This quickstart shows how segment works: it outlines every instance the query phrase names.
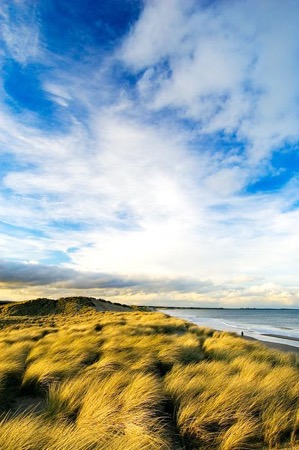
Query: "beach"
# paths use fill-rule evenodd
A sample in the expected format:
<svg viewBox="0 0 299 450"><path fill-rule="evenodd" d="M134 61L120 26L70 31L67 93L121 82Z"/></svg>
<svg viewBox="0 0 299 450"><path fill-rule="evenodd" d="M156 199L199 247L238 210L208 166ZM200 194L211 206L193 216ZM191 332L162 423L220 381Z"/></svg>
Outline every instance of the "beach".
<svg viewBox="0 0 299 450"><path fill-rule="evenodd" d="M269 348L270 348L285 352L291 352L298 353L299 355L299 348L294 346L282 343L273 342L265 341L260 341L261 342ZM253 338L248 336L244 336L244 338L248 340L259 341L258 339ZM273 335L273 337L278 338L282 338L278 335Z"/></svg>
<svg viewBox="0 0 299 450"><path fill-rule="evenodd" d="M260 341L268 347L280 350L286 352L292 352L299 353L299 310L243 309L232 308L207 309L203 308L197 309L178 309L163 309L162 312L174 317L178 317L191 322L201 327L208 327L212 329L223 331L229 331L241 336L243 334L246 339Z"/></svg>

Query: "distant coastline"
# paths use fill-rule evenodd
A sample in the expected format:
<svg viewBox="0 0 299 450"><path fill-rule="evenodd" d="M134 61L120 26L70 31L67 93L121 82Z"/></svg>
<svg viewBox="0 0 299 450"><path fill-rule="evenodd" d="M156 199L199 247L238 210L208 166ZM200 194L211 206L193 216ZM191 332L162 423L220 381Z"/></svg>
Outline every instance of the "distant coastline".
<svg viewBox="0 0 299 450"><path fill-rule="evenodd" d="M233 308L225 307L191 307L185 306L187 307L179 306L148 306L148 308L161 309L166 310L164 309L177 310L182 310L180 309L187 310L218 310L259 310L263 311L268 310L272 311L279 310L285 310L290 311L295 310L299 310L299 308L272 308L244 307L231 307Z"/></svg>

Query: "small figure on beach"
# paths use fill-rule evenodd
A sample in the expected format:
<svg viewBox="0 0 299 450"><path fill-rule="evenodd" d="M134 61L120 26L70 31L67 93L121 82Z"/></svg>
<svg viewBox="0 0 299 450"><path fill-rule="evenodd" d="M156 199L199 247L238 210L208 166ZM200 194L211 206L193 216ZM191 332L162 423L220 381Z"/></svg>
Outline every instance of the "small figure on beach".
<svg viewBox="0 0 299 450"><path fill-rule="evenodd" d="M241 333L242 338L244 335L243 330Z"/></svg>

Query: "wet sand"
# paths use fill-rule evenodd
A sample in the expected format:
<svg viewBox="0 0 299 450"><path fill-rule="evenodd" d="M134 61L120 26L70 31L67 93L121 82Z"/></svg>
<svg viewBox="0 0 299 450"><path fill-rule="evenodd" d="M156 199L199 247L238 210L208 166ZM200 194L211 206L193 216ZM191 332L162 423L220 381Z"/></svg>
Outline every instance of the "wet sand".
<svg viewBox="0 0 299 450"><path fill-rule="evenodd" d="M267 336L277 338L289 340L292 340L298 342L299 340L299 338L286 336L273 334L263 334L263 336Z"/></svg>
<svg viewBox="0 0 299 450"><path fill-rule="evenodd" d="M265 341L261 341L254 338L248 336L244 336L245 339L250 340L256 341L263 344L268 347L271 348L285 352L289 352L298 353L299 355L299 347L295 347L291 345L281 343L277 343ZM299 340L298 338L287 338L284 336L277 335L271 334L264 334L264 336L266 336L284 339L291 339L296 341Z"/></svg>

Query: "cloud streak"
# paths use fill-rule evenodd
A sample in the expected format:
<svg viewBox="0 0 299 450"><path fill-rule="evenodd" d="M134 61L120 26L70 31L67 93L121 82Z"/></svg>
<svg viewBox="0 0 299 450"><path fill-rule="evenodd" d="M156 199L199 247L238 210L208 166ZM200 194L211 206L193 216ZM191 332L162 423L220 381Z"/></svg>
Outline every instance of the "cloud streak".
<svg viewBox="0 0 299 450"><path fill-rule="evenodd" d="M36 12L37 8L37 3L35 0L29 3L23 0L13 0L10 2L4 2L0 10L0 16L2 24L0 34L9 54L13 59L21 64L26 64L39 58L40 52L39 25Z"/></svg>
<svg viewBox="0 0 299 450"><path fill-rule="evenodd" d="M56 266L38 264L33 262L20 262L0 260L0 282L7 287L9 285L13 288L17 288L22 285L27 287L44 285L67 289L131 289L137 292L140 288L148 292L166 292L170 291L189 292L194 289L199 290L203 293L212 291L218 288L211 281L201 281L189 278L165 278L161 277L129 276L117 274L81 271L68 268L59 268Z"/></svg>

